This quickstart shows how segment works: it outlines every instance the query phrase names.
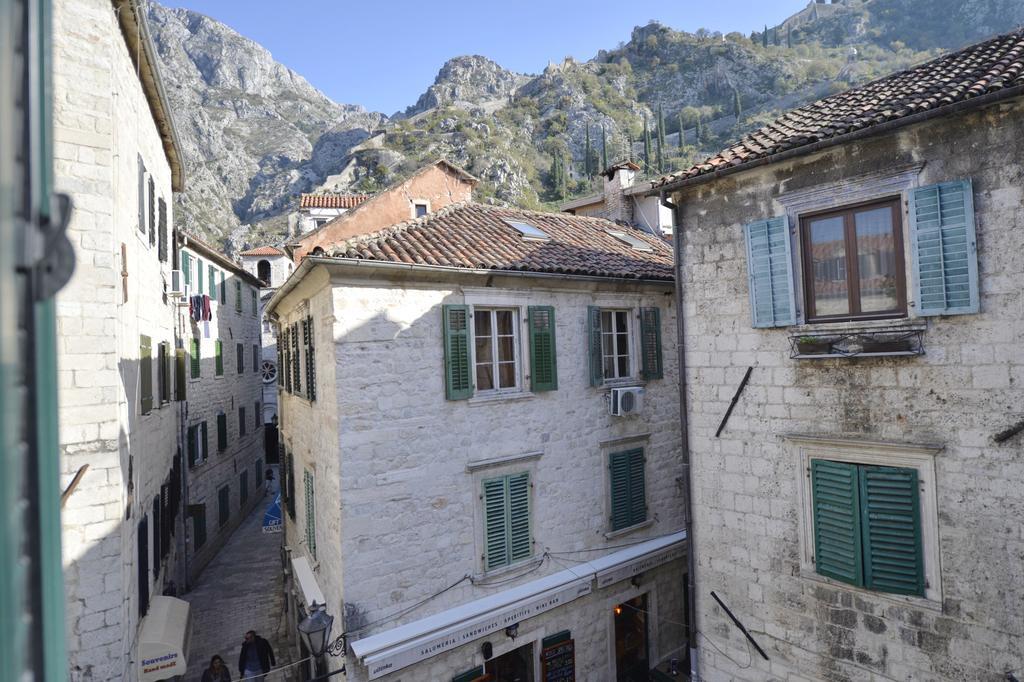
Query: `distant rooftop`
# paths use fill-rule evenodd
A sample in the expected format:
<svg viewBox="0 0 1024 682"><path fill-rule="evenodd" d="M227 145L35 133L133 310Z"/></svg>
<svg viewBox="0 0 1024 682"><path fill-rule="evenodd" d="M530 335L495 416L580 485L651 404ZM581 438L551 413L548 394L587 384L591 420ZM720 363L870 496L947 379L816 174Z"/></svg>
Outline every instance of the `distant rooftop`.
<svg viewBox="0 0 1024 682"><path fill-rule="evenodd" d="M285 255L285 251L273 246L260 246L240 252L239 255L243 257L250 256L276 256Z"/></svg>
<svg viewBox="0 0 1024 682"><path fill-rule="evenodd" d="M360 205L369 199L373 195L365 194L321 194L303 193L300 197L299 208L341 208L350 209Z"/></svg>

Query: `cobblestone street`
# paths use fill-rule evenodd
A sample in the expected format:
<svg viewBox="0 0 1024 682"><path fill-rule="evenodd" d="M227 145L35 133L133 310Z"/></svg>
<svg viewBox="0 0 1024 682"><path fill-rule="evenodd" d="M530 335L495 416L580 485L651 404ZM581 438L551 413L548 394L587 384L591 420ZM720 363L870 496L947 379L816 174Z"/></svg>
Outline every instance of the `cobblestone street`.
<svg viewBox="0 0 1024 682"><path fill-rule="evenodd" d="M250 628L268 640L273 648L278 669L290 662L283 629L285 625L283 608L282 576L279 550L283 535L262 533L262 517L274 498L269 492L254 508L203 572L193 590L183 597L192 604L193 630L187 682L198 682L213 655L218 654L225 660L233 681L238 679L237 662L244 634ZM266 682L277 682L292 678L290 669L269 674ZM271 486L276 496L277 476Z"/></svg>

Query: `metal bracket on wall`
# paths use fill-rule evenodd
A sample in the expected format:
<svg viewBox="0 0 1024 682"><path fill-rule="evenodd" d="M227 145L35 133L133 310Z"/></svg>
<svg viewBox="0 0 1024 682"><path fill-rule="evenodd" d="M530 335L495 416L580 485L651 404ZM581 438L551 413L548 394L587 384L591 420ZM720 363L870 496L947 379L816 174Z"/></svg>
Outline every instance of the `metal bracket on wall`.
<svg viewBox="0 0 1024 682"><path fill-rule="evenodd" d="M52 298L70 279L75 269L75 257L72 245L66 234L73 207L70 195L55 192L52 196L50 215L39 222L40 251L34 267L34 286L35 300L40 301Z"/></svg>
<svg viewBox="0 0 1024 682"><path fill-rule="evenodd" d="M717 438L719 437L727 422L740 396L748 382L754 366L750 366L747 370L728 407L716 431L715 436Z"/></svg>

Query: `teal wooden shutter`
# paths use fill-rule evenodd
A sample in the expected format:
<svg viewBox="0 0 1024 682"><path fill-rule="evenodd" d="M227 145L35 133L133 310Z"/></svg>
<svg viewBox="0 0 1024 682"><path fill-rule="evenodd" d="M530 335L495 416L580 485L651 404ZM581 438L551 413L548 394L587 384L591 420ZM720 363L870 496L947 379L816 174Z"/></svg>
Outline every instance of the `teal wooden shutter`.
<svg viewBox="0 0 1024 682"><path fill-rule="evenodd" d="M187 395L186 386L186 353L184 349L177 349L175 356L175 401L184 401Z"/></svg>
<svg viewBox="0 0 1024 682"><path fill-rule="evenodd" d="M208 273L209 287L208 294L212 299L216 299L216 281L215 276L216 272L212 264L208 266Z"/></svg>
<svg viewBox="0 0 1024 682"><path fill-rule="evenodd" d="M649 307L640 309L642 377L646 380L663 379L663 367L661 333L660 308L654 307Z"/></svg>
<svg viewBox="0 0 1024 682"><path fill-rule="evenodd" d="M554 309L550 306L529 306L528 311L528 325L530 332L531 388L534 392L557 390L557 372Z"/></svg>
<svg viewBox="0 0 1024 682"><path fill-rule="evenodd" d="M530 492L529 475L526 471L508 477L509 536L509 551L510 563L530 557L532 552L530 513Z"/></svg>
<svg viewBox="0 0 1024 682"><path fill-rule="evenodd" d="M443 316L444 348L446 387L446 399L451 400L467 399L473 395L473 386L471 373L469 349L470 340L469 325L469 307L465 305L444 305L442 308Z"/></svg>
<svg viewBox="0 0 1024 682"><path fill-rule="evenodd" d="M789 326L796 323L791 250L787 216L781 216L769 219L757 221L744 226L744 233L746 242L750 300L753 328Z"/></svg>
<svg viewBox="0 0 1024 682"><path fill-rule="evenodd" d="M197 425L190 425L187 430L187 458L189 467L194 467L198 461L199 453L198 446L197 429Z"/></svg>
<svg viewBox="0 0 1024 682"><path fill-rule="evenodd" d="M924 316L978 313L980 309L976 238L972 183L970 179L922 187L912 191L910 201L910 225L912 258L918 314Z"/></svg>
<svg viewBox="0 0 1024 682"><path fill-rule="evenodd" d="M812 493L815 551L814 561L818 573L847 583L860 586L864 586L861 544L861 515L859 509L859 486L857 465L814 459L811 463Z"/></svg>
<svg viewBox="0 0 1024 682"><path fill-rule="evenodd" d="M182 249L180 256L180 264L185 283L191 285L191 271L190 254Z"/></svg>
<svg viewBox="0 0 1024 682"><path fill-rule="evenodd" d="M306 397L311 401L316 401L316 379L313 317L307 316L304 329L304 336L306 345L305 352L306 376Z"/></svg>
<svg viewBox="0 0 1024 682"><path fill-rule="evenodd" d="M292 381L295 394L301 395L301 365L299 341L299 326L297 322L292 324L290 335L292 356L291 354L292 365L291 369L292 375Z"/></svg>
<svg viewBox="0 0 1024 682"><path fill-rule="evenodd" d="M611 529L614 531L629 527L646 521L646 492L643 449L637 449L611 454L609 462L610 484Z"/></svg>
<svg viewBox="0 0 1024 682"><path fill-rule="evenodd" d="M244 373L244 345L241 343L236 343L236 370L238 374Z"/></svg>
<svg viewBox="0 0 1024 682"><path fill-rule="evenodd" d="M917 469L874 466L861 466L859 479L864 562L864 586L884 592L924 596L925 592Z"/></svg>
<svg viewBox="0 0 1024 682"><path fill-rule="evenodd" d="M152 411L153 403L153 388L152 359L151 338L142 334L140 337L140 359L139 363L140 381L140 400L141 414L145 415Z"/></svg>
<svg viewBox="0 0 1024 682"><path fill-rule="evenodd" d="M236 312L242 312L242 293L241 282L236 276L235 283L235 308Z"/></svg>
<svg viewBox="0 0 1024 682"><path fill-rule="evenodd" d="M222 412L217 415L217 435L218 451L223 452L227 447L227 419L225 413Z"/></svg>
<svg viewBox="0 0 1024 682"><path fill-rule="evenodd" d="M313 476L308 470L304 470L305 501L306 521L306 541L311 555L315 560L316 554L315 513L315 494Z"/></svg>
<svg viewBox="0 0 1024 682"><path fill-rule="evenodd" d="M208 430L206 421L202 421L199 426L200 442L200 453L204 462L209 458L208 442Z"/></svg>
<svg viewBox="0 0 1024 682"><path fill-rule="evenodd" d="M215 341L215 375L220 376L224 375L223 354L222 342L219 339Z"/></svg>
<svg viewBox="0 0 1024 682"><path fill-rule="evenodd" d="M201 370L200 359L200 340L197 338L191 338L191 378L199 378Z"/></svg>
<svg viewBox="0 0 1024 682"><path fill-rule="evenodd" d="M488 570L509 564L508 541L508 524L506 499L507 477L501 477L483 480L484 529L485 533L484 548L485 552L484 559L485 570Z"/></svg>
<svg viewBox="0 0 1024 682"><path fill-rule="evenodd" d="M225 282L226 282L225 275L224 271L220 271L220 303L225 305L227 293Z"/></svg>
<svg viewBox="0 0 1024 682"><path fill-rule="evenodd" d="M197 294L202 294L204 287L204 264L201 259L197 259L197 288L196 290Z"/></svg>
<svg viewBox="0 0 1024 682"><path fill-rule="evenodd" d="M601 326L601 309L596 306L588 306L587 324L589 380L591 386L600 386L604 383L603 368Z"/></svg>
<svg viewBox="0 0 1024 682"><path fill-rule="evenodd" d="M246 434L246 430L245 407L241 405L238 409L238 423L239 437L244 437Z"/></svg>

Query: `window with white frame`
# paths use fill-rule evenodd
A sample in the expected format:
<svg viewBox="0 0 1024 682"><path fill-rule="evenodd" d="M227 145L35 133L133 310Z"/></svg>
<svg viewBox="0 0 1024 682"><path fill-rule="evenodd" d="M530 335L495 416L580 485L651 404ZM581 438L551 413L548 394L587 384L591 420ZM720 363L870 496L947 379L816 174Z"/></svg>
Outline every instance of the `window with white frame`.
<svg viewBox="0 0 1024 682"><path fill-rule="evenodd" d="M939 573L938 531L934 457L941 447L863 442L819 437L793 437L800 450L801 491L802 561L805 574L904 599L922 598L941 604L941 584Z"/></svg>
<svg viewBox="0 0 1024 682"><path fill-rule="evenodd" d="M519 352L517 310L513 308L474 308L473 314L474 364L477 392L507 392L520 390Z"/></svg>
<svg viewBox="0 0 1024 682"><path fill-rule="evenodd" d="M601 310L601 345L603 376L605 380L624 378L633 377L631 354L631 335L630 312L626 310Z"/></svg>

